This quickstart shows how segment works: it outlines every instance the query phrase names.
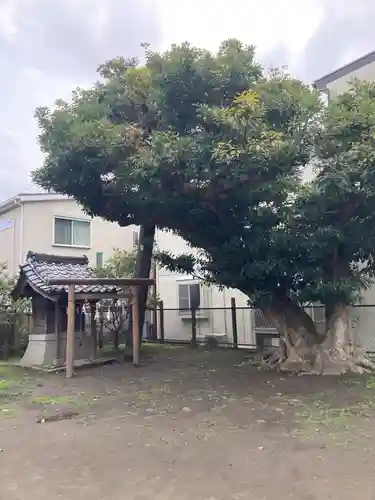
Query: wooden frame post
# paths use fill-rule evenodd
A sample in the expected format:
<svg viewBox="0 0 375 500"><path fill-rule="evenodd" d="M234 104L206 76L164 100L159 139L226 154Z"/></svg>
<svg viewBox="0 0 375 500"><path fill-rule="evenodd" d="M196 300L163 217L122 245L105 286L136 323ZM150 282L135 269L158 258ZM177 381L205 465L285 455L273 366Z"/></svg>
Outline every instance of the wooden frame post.
<svg viewBox="0 0 375 500"><path fill-rule="evenodd" d="M60 350L60 322L61 324L60 317L60 306L58 302L59 301L56 301L55 306L55 325L56 345L56 358L55 363L58 367L61 361L60 359L61 355Z"/></svg>
<svg viewBox="0 0 375 500"><path fill-rule="evenodd" d="M159 303L159 323L160 339L160 343L164 343L165 339L164 322L164 304L162 300Z"/></svg>
<svg viewBox="0 0 375 500"><path fill-rule="evenodd" d="M236 305L236 301L234 297L232 297L231 300L231 314L232 326L233 344L233 348L237 349L238 347L238 333L237 322Z"/></svg>
<svg viewBox="0 0 375 500"><path fill-rule="evenodd" d="M66 355L66 378L72 378L74 369L74 355L75 333L75 291L74 284L70 284L68 287L68 298L67 321L67 332Z"/></svg>
<svg viewBox="0 0 375 500"><path fill-rule="evenodd" d="M92 358L96 360L97 354L97 346L98 344L97 339L97 335L96 314L96 304L93 300L90 303L90 320L92 347Z"/></svg>
<svg viewBox="0 0 375 500"><path fill-rule="evenodd" d="M132 299L132 332L133 354L133 364L138 367L140 363L140 345L141 339L140 335L139 314L139 310L138 293L137 287L132 287L131 291Z"/></svg>
<svg viewBox="0 0 375 500"><path fill-rule="evenodd" d="M191 311L191 322L192 334L191 343L193 348L197 348L197 326L196 313L196 309L192 308Z"/></svg>

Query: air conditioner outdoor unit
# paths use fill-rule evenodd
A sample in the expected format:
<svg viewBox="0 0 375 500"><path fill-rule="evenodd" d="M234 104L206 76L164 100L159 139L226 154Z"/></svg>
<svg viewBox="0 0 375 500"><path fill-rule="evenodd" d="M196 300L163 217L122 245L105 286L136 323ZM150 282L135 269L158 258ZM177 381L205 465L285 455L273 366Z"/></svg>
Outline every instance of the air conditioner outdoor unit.
<svg viewBox="0 0 375 500"><path fill-rule="evenodd" d="M215 345L215 343L218 345L224 345L228 344L229 341L228 336L226 333L207 333L203 334L197 335L197 339L198 343L201 343L205 345Z"/></svg>

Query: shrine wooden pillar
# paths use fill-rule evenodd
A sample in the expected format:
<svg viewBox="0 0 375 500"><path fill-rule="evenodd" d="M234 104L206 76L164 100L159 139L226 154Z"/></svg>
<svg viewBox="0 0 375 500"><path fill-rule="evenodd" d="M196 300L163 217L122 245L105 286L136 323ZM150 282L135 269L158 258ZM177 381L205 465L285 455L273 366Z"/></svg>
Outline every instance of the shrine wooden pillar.
<svg viewBox="0 0 375 500"><path fill-rule="evenodd" d="M97 355L97 343L96 312L96 302L92 301L90 303L90 312L91 316L90 321L91 332L92 342L92 355L93 359L96 359Z"/></svg>
<svg viewBox="0 0 375 500"><path fill-rule="evenodd" d="M72 378L74 369L74 356L75 334L75 291L74 284L68 284L68 297L67 320L67 332L66 355L66 378Z"/></svg>
<svg viewBox="0 0 375 500"><path fill-rule="evenodd" d="M60 357L61 359L60 344L60 340L61 334L60 336L61 329L60 308L59 302L57 300L54 305L55 309L54 315L55 313L54 322L54 329L56 337L56 365L59 365L61 362Z"/></svg>

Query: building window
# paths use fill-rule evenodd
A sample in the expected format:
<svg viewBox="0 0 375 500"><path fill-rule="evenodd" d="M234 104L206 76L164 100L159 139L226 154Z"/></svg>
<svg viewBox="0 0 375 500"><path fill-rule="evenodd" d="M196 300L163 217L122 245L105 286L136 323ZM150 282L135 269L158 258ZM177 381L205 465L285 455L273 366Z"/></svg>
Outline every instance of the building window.
<svg viewBox="0 0 375 500"><path fill-rule="evenodd" d="M96 268L99 269L103 268L104 263L104 259L103 252L97 252L96 255Z"/></svg>
<svg viewBox="0 0 375 500"><path fill-rule="evenodd" d="M87 221L57 217L54 220L54 244L57 245L89 248L91 243L91 223Z"/></svg>
<svg viewBox="0 0 375 500"><path fill-rule="evenodd" d="M139 245L139 232L136 230L134 230L133 233L133 245L134 249L137 249Z"/></svg>
<svg viewBox="0 0 375 500"><path fill-rule="evenodd" d="M182 283L178 285L178 290L179 310L183 312L183 311L187 311L193 308L197 309L200 307L201 293L200 283Z"/></svg>

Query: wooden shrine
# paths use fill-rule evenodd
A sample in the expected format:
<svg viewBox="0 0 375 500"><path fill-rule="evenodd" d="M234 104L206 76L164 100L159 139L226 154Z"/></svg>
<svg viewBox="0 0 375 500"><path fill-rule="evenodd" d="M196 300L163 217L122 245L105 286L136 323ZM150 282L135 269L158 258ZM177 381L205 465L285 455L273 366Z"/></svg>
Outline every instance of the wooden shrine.
<svg viewBox="0 0 375 500"><path fill-rule="evenodd" d="M98 347L95 315L97 302L103 299L128 299L132 304L133 363L139 365L140 339L138 300L137 287L153 285L154 279L115 279L97 278L93 270L89 267L87 257L68 257L28 252L26 262L20 267L20 275L12 294L14 299L30 298L32 305L32 326L27 349L21 361L22 366L66 366L66 377L73 377L74 362L78 360L93 360L97 357ZM84 308L88 303L91 315L90 328L86 327Z"/></svg>

